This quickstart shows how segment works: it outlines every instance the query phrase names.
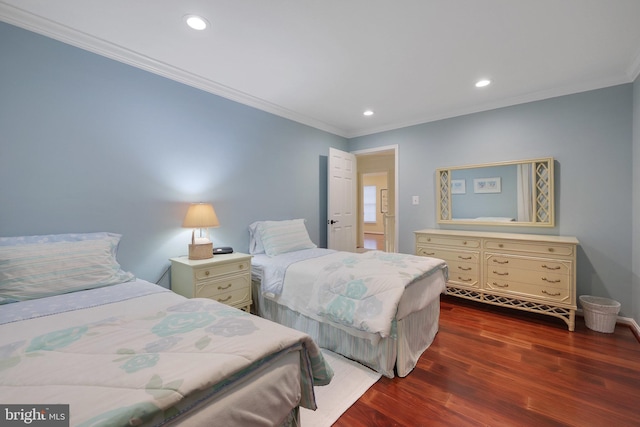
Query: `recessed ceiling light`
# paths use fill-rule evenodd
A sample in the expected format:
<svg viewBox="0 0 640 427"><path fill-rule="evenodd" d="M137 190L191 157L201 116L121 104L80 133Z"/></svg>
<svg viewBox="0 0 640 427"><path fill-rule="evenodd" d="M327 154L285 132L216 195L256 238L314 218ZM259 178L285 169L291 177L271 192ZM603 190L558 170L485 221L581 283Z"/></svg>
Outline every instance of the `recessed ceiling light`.
<svg viewBox="0 0 640 427"><path fill-rule="evenodd" d="M370 116L374 114L374 112L370 110L365 110L363 114L366 116Z"/></svg>
<svg viewBox="0 0 640 427"><path fill-rule="evenodd" d="M204 18L200 16L194 15L185 15L183 18L187 25L191 28L195 30L203 30L207 28L208 26L208 21Z"/></svg>
<svg viewBox="0 0 640 427"><path fill-rule="evenodd" d="M490 86L491 81L487 79L483 79L476 82L475 86L479 88L488 86L489 84Z"/></svg>

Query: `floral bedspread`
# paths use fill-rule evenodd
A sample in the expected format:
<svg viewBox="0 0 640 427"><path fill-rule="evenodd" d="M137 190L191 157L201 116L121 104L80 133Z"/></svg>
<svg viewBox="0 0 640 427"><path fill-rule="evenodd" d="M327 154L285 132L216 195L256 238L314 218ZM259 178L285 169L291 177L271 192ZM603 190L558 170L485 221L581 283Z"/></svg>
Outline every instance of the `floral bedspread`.
<svg viewBox="0 0 640 427"><path fill-rule="evenodd" d="M301 262L298 268L303 268L307 271L314 271L313 289L308 307L311 311L333 322L367 332L379 333L383 338L391 333L392 323L405 288L419 279L441 270L447 275L447 265L443 260L432 258L396 253L388 253L377 251L371 251L360 254L345 252L337 252L323 257L304 261L304 268ZM444 281L442 287L437 293L444 292Z"/></svg>
<svg viewBox="0 0 640 427"><path fill-rule="evenodd" d="M70 404L72 426L155 424L180 413L189 402L186 398L195 394L201 399L210 396L273 359L292 351L301 351L302 406L315 409L313 385L328 384L333 374L316 345L307 335L207 299L187 300L170 292L162 292L115 303L0 325L0 401L4 404L32 402L37 403L49 402Z"/></svg>

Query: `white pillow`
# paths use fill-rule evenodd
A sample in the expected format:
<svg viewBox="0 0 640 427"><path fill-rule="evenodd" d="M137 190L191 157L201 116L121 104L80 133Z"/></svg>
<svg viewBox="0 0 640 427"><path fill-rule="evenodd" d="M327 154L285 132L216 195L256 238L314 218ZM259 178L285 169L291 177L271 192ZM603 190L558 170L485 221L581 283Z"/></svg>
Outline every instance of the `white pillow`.
<svg viewBox="0 0 640 427"><path fill-rule="evenodd" d="M263 221L259 221L252 223L249 227L249 237L250 235L249 250L250 254L258 254L265 253L264 247L261 240L260 233L258 230L258 225Z"/></svg>
<svg viewBox="0 0 640 427"><path fill-rule="evenodd" d="M0 301L4 302L28 300L131 281L135 278L133 274L122 271L116 259L117 248L121 235L106 233L102 238L89 240L69 241L59 241L51 243L35 243L0 247Z"/></svg>
<svg viewBox="0 0 640 427"><path fill-rule="evenodd" d="M256 227L260 240L266 254L271 257L281 254L299 250L315 248L318 247L311 241L304 223L305 219L293 219L295 220L273 221L263 221L258 223Z"/></svg>

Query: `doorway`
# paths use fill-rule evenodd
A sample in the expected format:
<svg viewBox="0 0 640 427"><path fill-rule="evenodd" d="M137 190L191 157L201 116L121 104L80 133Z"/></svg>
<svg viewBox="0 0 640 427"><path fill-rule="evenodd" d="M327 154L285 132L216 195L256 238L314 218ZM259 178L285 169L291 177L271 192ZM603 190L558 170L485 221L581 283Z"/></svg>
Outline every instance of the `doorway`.
<svg viewBox="0 0 640 427"><path fill-rule="evenodd" d="M357 251L361 252L374 249L390 252L396 252L397 244L397 230L398 224L396 212L397 198L397 145L353 152L356 157L357 165L357 216L358 220L357 231Z"/></svg>

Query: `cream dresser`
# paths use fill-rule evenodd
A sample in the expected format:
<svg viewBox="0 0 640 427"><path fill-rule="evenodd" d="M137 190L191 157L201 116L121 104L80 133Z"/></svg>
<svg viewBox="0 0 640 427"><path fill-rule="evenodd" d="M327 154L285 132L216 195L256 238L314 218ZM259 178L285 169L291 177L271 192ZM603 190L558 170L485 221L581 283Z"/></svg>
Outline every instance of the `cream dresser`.
<svg viewBox="0 0 640 427"><path fill-rule="evenodd" d="M559 317L566 322L571 332L575 327L576 293L576 255L578 240L573 237L504 233L426 229L415 232L417 255L445 259L449 268L449 278L447 284L447 294L500 306L509 307Z"/></svg>
<svg viewBox="0 0 640 427"><path fill-rule="evenodd" d="M212 258L203 260L191 260L186 257L171 258L171 288L174 292L189 298L209 298L220 302L249 312L252 301L251 292L251 255L237 253L221 255L216 255Z"/></svg>

